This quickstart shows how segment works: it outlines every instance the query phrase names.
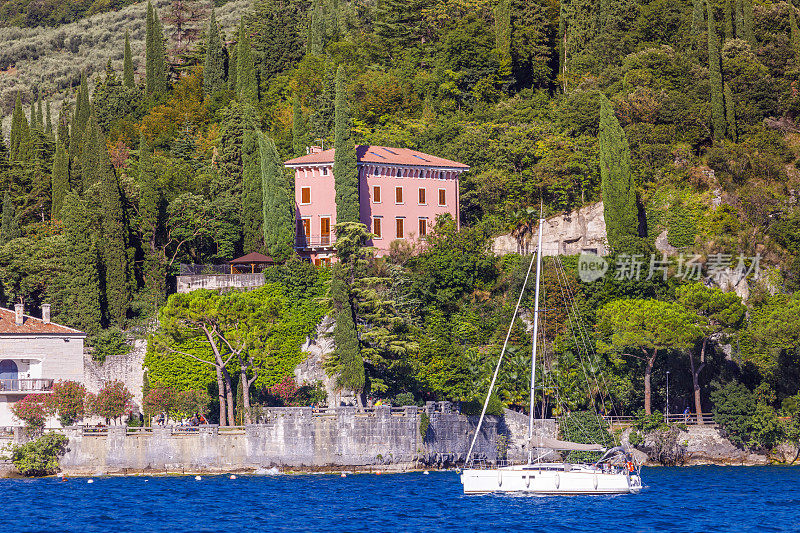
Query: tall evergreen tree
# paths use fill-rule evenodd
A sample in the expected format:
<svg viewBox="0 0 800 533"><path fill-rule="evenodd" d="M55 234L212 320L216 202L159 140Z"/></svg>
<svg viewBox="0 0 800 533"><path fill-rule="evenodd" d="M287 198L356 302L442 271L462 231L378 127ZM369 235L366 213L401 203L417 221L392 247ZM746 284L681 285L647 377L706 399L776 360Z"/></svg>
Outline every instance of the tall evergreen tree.
<svg viewBox="0 0 800 533"><path fill-rule="evenodd" d="M790 1L788 11L789 9L790 35L790 41L796 57L800 54L800 31L798 31L798 26L794 6Z"/></svg>
<svg viewBox="0 0 800 533"><path fill-rule="evenodd" d="M241 150L243 168L242 175L242 208L243 244L246 252L262 250L264 244L263 215L263 202L264 194L262 190L262 177L258 137L258 131L256 127L253 109L249 106L245 106L245 113L246 117Z"/></svg>
<svg viewBox="0 0 800 533"><path fill-rule="evenodd" d="M206 42L206 51L203 66L203 84L204 94L208 96L225 89L225 58L224 47L216 20L214 11L212 8Z"/></svg>
<svg viewBox="0 0 800 533"><path fill-rule="evenodd" d="M150 1L148 0L146 23L146 69L145 67L146 76L145 85L147 94L158 96L164 94L167 89L167 69L166 52L162 27L156 10Z"/></svg>
<svg viewBox="0 0 800 533"><path fill-rule="evenodd" d="M139 146L138 182L140 189L139 212L139 222L142 233L142 243L145 256L143 274L145 286L145 292L151 308L157 310L163 303L166 293L166 286L165 282L166 270L157 242L159 227L159 213L160 195L158 187L158 178L153 162L152 150L148 145L144 136L141 136Z"/></svg>
<svg viewBox="0 0 800 533"><path fill-rule="evenodd" d="M56 126L57 136L57 140L67 146L69 145L70 140L68 111L69 107L68 103L65 99L62 103L59 113L58 122Z"/></svg>
<svg viewBox="0 0 800 533"><path fill-rule="evenodd" d="M57 219L64 202L64 199L69 190L69 156L62 142L57 141L57 146L53 162L53 166L51 178L51 219Z"/></svg>
<svg viewBox="0 0 800 533"><path fill-rule="evenodd" d="M360 407L361 403L361 396L365 383L365 370L355 323L346 270L342 264L334 266L331 282L331 298L335 322L333 336L335 347L333 357L336 361L338 373L337 384L341 387L355 391Z"/></svg>
<svg viewBox="0 0 800 533"><path fill-rule="evenodd" d="M12 161L25 160L25 154L21 153L25 150L29 133L29 126L22 106L21 97L18 91L16 99L15 106L12 115L10 138L9 156Z"/></svg>
<svg viewBox="0 0 800 533"><path fill-rule="evenodd" d="M0 244L4 244L13 239L20 237L20 231L14 205L8 192L6 192L4 196L2 207L2 222L0 226Z"/></svg>
<svg viewBox="0 0 800 533"><path fill-rule="evenodd" d="M228 64L228 78L227 82L229 90L236 94L237 90L238 78L237 72L238 52L238 44L234 44L230 53Z"/></svg>
<svg viewBox="0 0 800 533"><path fill-rule="evenodd" d="M743 0L735 0L735 30L736 38L744 40L746 39L745 32L745 24L744 13Z"/></svg>
<svg viewBox="0 0 800 533"><path fill-rule="evenodd" d="M31 104L29 113L30 121L30 129L34 129L38 127L37 120L36 108L36 104L35 100L31 102Z"/></svg>
<svg viewBox="0 0 800 533"><path fill-rule="evenodd" d="M566 22L564 4L560 2L559 13L559 24L557 37L559 57L559 76L562 80L562 89L566 94L567 88L567 74L566 51Z"/></svg>
<svg viewBox="0 0 800 533"><path fill-rule="evenodd" d="M724 101L726 113L726 124L728 137L735 142L738 142L738 136L735 112L735 107L733 94L728 83L724 83Z"/></svg>
<svg viewBox="0 0 800 533"><path fill-rule="evenodd" d="M352 137L352 126L344 68L341 64L337 69L336 80L335 121L334 132L334 165L333 169L335 184L335 193L337 210L336 219L337 223L346 222L358 222L360 218L357 159L355 146Z"/></svg>
<svg viewBox="0 0 800 533"><path fill-rule="evenodd" d="M324 9L322 0L312 0L310 12L311 20L309 26L309 50L312 55L321 55L323 52L325 36L325 32Z"/></svg>
<svg viewBox="0 0 800 533"><path fill-rule="evenodd" d="M624 250L634 237L638 237L638 210L636 202L636 191L631 170L630 149L626 135L614 113L612 106L606 97L602 96L601 101L598 139L600 154L601 186L608 241L614 250Z"/></svg>
<svg viewBox="0 0 800 533"><path fill-rule="evenodd" d="M503 65L511 65L512 20L511 9L511 0L497 0L494 7L495 31L495 47L498 51L498 54Z"/></svg>
<svg viewBox="0 0 800 533"><path fill-rule="evenodd" d="M733 7L732 0L725 0L724 19L725 17L724 38L725 40L729 40L735 38L734 27L734 20Z"/></svg>
<svg viewBox="0 0 800 533"><path fill-rule="evenodd" d="M701 39L705 24L705 13L704 0L693 0L693 7L691 23L691 30L694 46L699 47L700 45L700 39Z"/></svg>
<svg viewBox="0 0 800 533"><path fill-rule="evenodd" d="M278 261L285 261L291 257L293 250L294 230L295 226L294 217L294 204L291 181L288 177L273 140L262 133L259 136L259 148L261 164L263 200L263 219L264 241L271 257Z"/></svg>
<svg viewBox="0 0 800 533"><path fill-rule="evenodd" d="M744 32L744 37L750 44L752 49L755 50L757 44L754 32L753 7L752 0L742 0L743 4Z"/></svg>
<svg viewBox="0 0 800 533"><path fill-rule="evenodd" d="M59 320L69 325L91 334L96 334L101 329L101 308L100 283L98 269L98 253L96 241L93 235L92 221L84 203L74 190L65 195L61 213L66 241L66 254L64 258L64 274L59 293Z"/></svg>
<svg viewBox="0 0 800 533"><path fill-rule="evenodd" d="M45 106L45 133L49 136L53 136L53 128L51 110L50 101L48 100Z"/></svg>
<svg viewBox="0 0 800 533"><path fill-rule="evenodd" d="M43 132L45 128L43 108L41 96L39 96L37 100L36 119L36 124Z"/></svg>
<svg viewBox="0 0 800 533"><path fill-rule="evenodd" d="M102 258L105 276L105 300L109 319L112 324L124 327L129 300L129 271L127 261L127 252L125 216L119 183L110 161L104 137L93 115L88 125L89 137L85 151L91 152L93 183L99 183L100 203L102 210Z"/></svg>
<svg viewBox="0 0 800 533"><path fill-rule="evenodd" d="M237 82L236 93L237 97L241 103L254 106L258 104L258 85L256 73L254 57L248 33L245 28L244 21L241 21L239 28L239 34L237 46Z"/></svg>
<svg viewBox="0 0 800 533"><path fill-rule="evenodd" d="M716 31L716 27L711 3L707 2L708 29L707 33L708 45L709 74L710 82L713 133L714 139L719 140L723 138L726 130L725 123L725 111L721 68L720 43Z"/></svg>
<svg viewBox="0 0 800 533"><path fill-rule="evenodd" d="M123 87L132 88L135 86L134 69L129 37L129 33L126 29L125 36L123 62Z"/></svg>
<svg viewBox="0 0 800 533"><path fill-rule="evenodd" d="M299 96L295 95L293 99L292 132L293 137L292 141L294 156L296 157L304 155L306 143L306 135L305 126L303 122L302 109L300 103Z"/></svg>

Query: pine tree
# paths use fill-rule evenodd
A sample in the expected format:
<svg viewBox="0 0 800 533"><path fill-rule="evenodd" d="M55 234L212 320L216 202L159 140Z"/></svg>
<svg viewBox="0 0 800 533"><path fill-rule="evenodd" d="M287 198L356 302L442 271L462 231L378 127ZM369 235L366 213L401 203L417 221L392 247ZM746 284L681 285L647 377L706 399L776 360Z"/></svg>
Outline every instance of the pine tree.
<svg viewBox="0 0 800 533"><path fill-rule="evenodd" d="M264 239L270 256L277 261L285 261L291 257L293 250L294 230L295 226L294 217L294 202L292 194L292 184L284 168L276 147L274 141L262 133L259 137L259 146L261 165L263 200L263 219Z"/></svg>
<svg viewBox="0 0 800 533"><path fill-rule="evenodd" d="M726 121L728 137L735 142L738 142L738 136L735 112L735 105L732 92L728 83L724 83L724 101L726 113Z"/></svg>
<svg viewBox="0 0 800 533"><path fill-rule="evenodd" d="M300 103L299 96L295 95L293 102L292 129L293 138L292 143L294 155L296 157L304 155L306 143L306 137L305 126L303 122L302 109Z"/></svg>
<svg viewBox="0 0 800 533"><path fill-rule="evenodd" d="M129 88L135 87L134 73L134 69L129 37L129 33L126 29L125 36L123 62L123 86Z"/></svg>
<svg viewBox="0 0 800 533"><path fill-rule="evenodd" d="M720 43L716 31L712 5L707 2L708 26L708 52L712 115L713 131L713 136L715 140L719 140L723 138L726 130L725 123L724 91L721 70Z"/></svg>
<svg viewBox="0 0 800 533"><path fill-rule="evenodd" d="M88 125L89 135L86 151L91 153L91 159L93 166L91 170L92 183L100 183L100 202L102 210L102 258L105 275L105 298L108 315L111 323L124 328L129 298L129 291L125 219L120 188L117 177L109 159L104 137L93 114Z"/></svg>
<svg viewBox="0 0 800 533"><path fill-rule="evenodd" d="M2 223L0 226L0 244L4 244L13 239L20 237L20 233L14 205L8 192L6 192L4 196L2 208Z"/></svg>
<svg viewBox="0 0 800 533"><path fill-rule="evenodd" d="M242 143L241 154L243 166L242 177L242 209L243 243L244 248L247 252L261 250L264 244L263 215L263 200L261 164L259 150L258 133L255 123L254 113L251 107L245 106L245 126Z"/></svg>
<svg viewBox="0 0 800 533"><path fill-rule="evenodd" d="M98 254L96 242L93 236L92 222L85 205L76 192L72 191L65 196L61 214L67 244L64 260L64 273L59 296L60 306L59 319L69 325L91 334L96 334L101 328L101 310L100 287L98 268Z"/></svg>
<svg viewBox="0 0 800 533"><path fill-rule="evenodd" d="M754 33L753 6L752 0L742 0L743 4L744 32L744 37L748 42L754 51L757 45Z"/></svg>
<svg viewBox="0 0 800 533"><path fill-rule="evenodd" d="M53 136L53 126L52 121L50 101L48 100L45 107L45 133L49 136Z"/></svg>
<svg viewBox="0 0 800 533"><path fill-rule="evenodd" d="M631 170L630 148L625 133L615 115L611 104L606 97L601 96L600 121L598 139L600 154L601 186L608 241L613 250L625 250L632 238L638 237L638 210L636 202L636 192Z"/></svg>
<svg viewBox="0 0 800 533"><path fill-rule="evenodd" d="M725 5L724 15L725 19L724 38L725 40L729 40L735 38L734 30L733 13L733 9L732 0L726 0Z"/></svg>
<svg viewBox="0 0 800 533"><path fill-rule="evenodd" d="M152 95L159 96L165 93L167 89L167 71L166 52L162 27L156 10L150 1L148 0L146 23L146 76L145 85L147 94Z"/></svg>
<svg viewBox="0 0 800 533"><path fill-rule="evenodd" d="M258 102L258 86L253 53L248 35L243 21L240 22L238 42L237 47L237 69L236 67L237 79L236 94L239 101L244 104L255 106Z"/></svg>
<svg viewBox="0 0 800 533"><path fill-rule="evenodd" d="M225 89L225 61L224 46L222 42L215 16L214 10L212 8L206 42L206 50L203 68L203 82L204 94L208 96Z"/></svg>
<svg viewBox="0 0 800 533"><path fill-rule="evenodd" d="M743 0L735 0L735 30L736 38L744 40L746 39L745 34L745 22L744 15Z"/></svg>
<svg viewBox="0 0 800 533"><path fill-rule="evenodd" d="M51 178L51 219L57 219L64 202L64 199L69 190L69 156L62 142L58 141L53 163L53 168Z"/></svg>
<svg viewBox="0 0 800 533"><path fill-rule="evenodd" d="M357 159L355 147L352 137L352 125L348 100L344 68L341 64L337 69L336 80L334 155L334 164L333 171L335 183L335 193L337 209L336 219L337 223L346 222L358 222L360 218Z"/></svg>
<svg viewBox="0 0 800 533"><path fill-rule="evenodd" d="M691 30L694 46L699 47L700 45L700 39L701 39L705 24L705 13L704 0L693 0L693 7L691 25Z"/></svg>
<svg viewBox="0 0 800 533"><path fill-rule="evenodd" d="M800 31L798 31L798 28L794 6L789 2L789 10L790 32L790 40L791 44L796 56L800 55Z"/></svg>

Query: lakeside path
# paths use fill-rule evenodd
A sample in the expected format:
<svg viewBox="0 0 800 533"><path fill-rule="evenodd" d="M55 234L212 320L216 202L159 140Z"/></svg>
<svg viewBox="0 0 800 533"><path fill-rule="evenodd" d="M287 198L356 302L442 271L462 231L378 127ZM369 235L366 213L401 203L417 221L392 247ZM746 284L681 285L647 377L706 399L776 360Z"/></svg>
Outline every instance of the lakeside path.
<svg viewBox="0 0 800 533"><path fill-rule="evenodd" d="M687 468L644 468L645 489L639 495L566 497L490 496L464 496L455 471L385 475L365 474L359 475L241 476L232 481L228 476L203 477L199 482L192 477L119 477L84 479L0 480L0 491L5 496L4 512L0 514L0 531L37 531L98 532L111 530L164 532L237 530L244 531L531 531L563 532L632 531L738 531L796 531L800 518L800 467L714 467L706 466Z"/></svg>

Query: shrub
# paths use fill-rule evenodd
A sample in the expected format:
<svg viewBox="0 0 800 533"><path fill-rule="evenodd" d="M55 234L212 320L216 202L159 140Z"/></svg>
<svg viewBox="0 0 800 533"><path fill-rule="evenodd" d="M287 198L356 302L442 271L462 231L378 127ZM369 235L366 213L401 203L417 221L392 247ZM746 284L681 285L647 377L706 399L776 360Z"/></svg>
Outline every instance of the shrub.
<svg viewBox="0 0 800 533"><path fill-rule="evenodd" d="M113 381L106 384L93 399L91 403L91 410L95 415L109 419L118 419L126 413L130 411L132 407L131 403L132 395L127 389L121 381Z"/></svg>
<svg viewBox="0 0 800 533"><path fill-rule="evenodd" d="M206 416L209 412L209 405L212 399L206 391L198 390L188 390L179 392L176 397L175 406L175 410L179 416L189 417L196 413Z"/></svg>
<svg viewBox="0 0 800 533"><path fill-rule="evenodd" d="M143 407L145 414L153 416L165 411L168 415L176 409L177 399L177 394L174 388L170 387L152 387L143 398Z"/></svg>
<svg viewBox="0 0 800 533"><path fill-rule="evenodd" d="M21 400L11 406L12 414L24 422L28 427L39 430L44 428L46 417L46 407L44 395L36 395L32 394L26 396Z"/></svg>
<svg viewBox="0 0 800 533"><path fill-rule="evenodd" d="M52 393L46 397L46 407L47 413L57 416L62 426L69 426L84 416L86 411L86 390L83 385L74 381L56 381L53 386Z"/></svg>
<svg viewBox="0 0 800 533"><path fill-rule="evenodd" d="M416 404L413 393L409 392L404 392L396 395L393 404L400 406L408 406Z"/></svg>
<svg viewBox="0 0 800 533"><path fill-rule="evenodd" d="M12 462L21 474L29 477L51 475L57 473L59 465L58 461L60 456L65 452L68 441L67 436L50 432L33 441L21 445L17 445L12 448Z"/></svg>
<svg viewBox="0 0 800 533"><path fill-rule="evenodd" d="M758 447L771 448L783 437L784 430L773 408L759 400L756 394L752 392L744 385L737 381L732 381L724 385L715 384L710 398L714 404L713 412L715 421L722 427L731 441L735 444L745 447L754 448Z"/></svg>
<svg viewBox="0 0 800 533"><path fill-rule="evenodd" d="M278 383L269 388L268 393L280 402L283 406L299 406L297 395L299 388L293 376L287 375Z"/></svg>
<svg viewBox="0 0 800 533"><path fill-rule="evenodd" d="M92 355L93 359L100 362L105 361L108 356L117 355L122 355L128 353L131 349L127 342L123 333L118 327L113 327L102 331L91 340L91 344L93 348Z"/></svg>

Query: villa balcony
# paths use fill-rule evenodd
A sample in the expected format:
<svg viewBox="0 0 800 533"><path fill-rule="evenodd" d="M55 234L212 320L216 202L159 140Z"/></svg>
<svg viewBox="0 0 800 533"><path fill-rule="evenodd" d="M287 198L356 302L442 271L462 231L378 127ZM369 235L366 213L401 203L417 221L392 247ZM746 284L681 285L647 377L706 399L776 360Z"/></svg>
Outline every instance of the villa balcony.
<svg viewBox="0 0 800 533"><path fill-rule="evenodd" d="M54 380L52 379L0 379L0 394L38 394L51 392Z"/></svg>
<svg viewBox="0 0 800 533"><path fill-rule="evenodd" d="M326 249L331 249L336 241L330 235L326 236L312 236L308 237L302 234L297 234L295 242L295 248L301 250Z"/></svg>

